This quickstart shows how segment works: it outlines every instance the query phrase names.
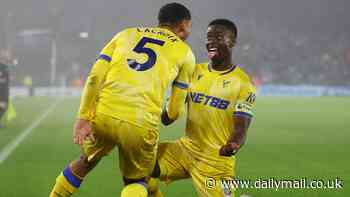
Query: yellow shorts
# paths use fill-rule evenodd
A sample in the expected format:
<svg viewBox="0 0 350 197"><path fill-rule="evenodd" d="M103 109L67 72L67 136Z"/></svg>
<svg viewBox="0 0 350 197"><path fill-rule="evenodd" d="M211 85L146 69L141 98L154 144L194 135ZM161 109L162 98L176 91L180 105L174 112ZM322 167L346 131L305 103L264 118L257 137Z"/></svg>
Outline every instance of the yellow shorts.
<svg viewBox="0 0 350 197"><path fill-rule="evenodd" d="M233 179L233 169L230 171L222 171L213 167L208 165L208 161L202 161L194 156L189 149L185 148L179 139L178 141L161 143L159 145L157 157L161 172L160 179L168 183L175 180L191 178L195 189L198 196L203 197L234 197L234 189L224 185L220 184L220 180L226 180Z"/></svg>
<svg viewBox="0 0 350 197"><path fill-rule="evenodd" d="M119 156L119 165L123 176L130 179L137 179L149 176L154 168L159 137L159 132L156 130L145 129L125 121L118 119L99 113L98 113L92 122L93 134L96 140L94 144L90 139L85 139L83 146L83 154L87 157L89 161L95 161L100 159L107 154L116 146L118 146Z"/></svg>

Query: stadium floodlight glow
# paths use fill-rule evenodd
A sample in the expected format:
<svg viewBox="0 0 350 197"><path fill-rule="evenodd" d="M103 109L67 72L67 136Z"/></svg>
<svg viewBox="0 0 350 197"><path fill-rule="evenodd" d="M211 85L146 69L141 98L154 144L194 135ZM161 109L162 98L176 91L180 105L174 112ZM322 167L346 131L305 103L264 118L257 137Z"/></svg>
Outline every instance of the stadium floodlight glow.
<svg viewBox="0 0 350 197"><path fill-rule="evenodd" d="M17 64L19 63L17 58L13 60L13 65L15 66L19 65Z"/></svg>
<svg viewBox="0 0 350 197"><path fill-rule="evenodd" d="M89 33L87 32L80 32L79 35L80 38L84 38L84 39L89 37Z"/></svg>

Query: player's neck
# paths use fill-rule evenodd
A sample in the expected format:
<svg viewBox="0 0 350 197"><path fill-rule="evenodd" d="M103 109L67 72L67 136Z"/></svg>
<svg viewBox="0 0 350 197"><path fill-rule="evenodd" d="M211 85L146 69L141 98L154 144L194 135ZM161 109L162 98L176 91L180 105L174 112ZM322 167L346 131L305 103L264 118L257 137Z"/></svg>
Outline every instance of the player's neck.
<svg viewBox="0 0 350 197"><path fill-rule="evenodd" d="M230 69L232 66L233 65L232 60L230 57L229 59L227 59L221 62L216 62L210 61L211 66L214 70L218 71L222 71Z"/></svg>

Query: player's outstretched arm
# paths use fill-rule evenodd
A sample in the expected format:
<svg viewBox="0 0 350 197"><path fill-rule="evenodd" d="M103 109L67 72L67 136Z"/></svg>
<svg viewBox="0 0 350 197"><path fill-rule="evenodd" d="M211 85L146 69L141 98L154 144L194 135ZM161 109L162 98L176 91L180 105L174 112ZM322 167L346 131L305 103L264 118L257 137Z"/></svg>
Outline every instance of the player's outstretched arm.
<svg viewBox="0 0 350 197"><path fill-rule="evenodd" d="M235 155L244 144L246 139L248 129L252 119L253 115L253 107L255 106L256 94L256 89L250 81L243 84L240 94L235 107L233 120L234 124L234 129L230 137L225 145L221 147L219 152L221 156L230 156Z"/></svg>
<svg viewBox="0 0 350 197"><path fill-rule="evenodd" d="M110 69L111 65L112 57L115 47L115 38L104 47L92 68L87 78L81 98L80 107L78 117L79 119L90 120L94 112L96 99L99 93L99 91L103 83L106 73Z"/></svg>
<svg viewBox="0 0 350 197"><path fill-rule="evenodd" d="M74 143L82 145L83 142L86 137L90 136L93 141L93 137L91 133L91 128L90 121L93 116L95 112L96 99L98 96L100 88L101 88L107 72L110 68L113 54L115 47L115 41L114 39L108 43L101 52L98 58L92 68L85 83L84 89L81 98L80 106L77 120L74 127L74 134L73 132Z"/></svg>
<svg viewBox="0 0 350 197"><path fill-rule="evenodd" d="M187 56L184 61L184 62L181 67L179 73L177 77L173 83L172 88L171 95L165 109L162 114L161 120L164 125L168 125L177 120L184 110L185 105L188 92L188 88L194 71L195 65L195 58L191 50L189 50Z"/></svg>
<svg viewBox="0 0 350 197"><path fill-rule="evenodd" d="M230 156L235 155L238 151L244 144L246 139L247 133L251 120L251 118L247 116L241 115L235 115L234 121L235 129L235 130L230 137L225 145L221 147L220 151L220 155L223 156Z"/></svg>

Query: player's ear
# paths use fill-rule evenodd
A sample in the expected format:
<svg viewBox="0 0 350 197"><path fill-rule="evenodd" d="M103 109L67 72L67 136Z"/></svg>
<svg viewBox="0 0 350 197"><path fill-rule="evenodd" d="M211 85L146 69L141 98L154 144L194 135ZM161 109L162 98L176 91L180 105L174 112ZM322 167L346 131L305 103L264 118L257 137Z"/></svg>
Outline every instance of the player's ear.
<svg viewBox="0 0 350 197"><path fill-rule="evenodd" d="M179 21L179 26L184 29L192 27L191 26L191 20L187 20L186 19L182 20L180 23Z"/></svg>
<svg viewBox="0 0 350 197"><path fill-rule="evenodd" d="M231 48L233 48L236 44L236 39L235 35L231 32L226 31L228 32L226 32L225 40L226 44Z"/></svg>
<svg viewBox="0 0 350 197"><path fill-rule="evenodd" d="M231 34L230 36L229 43L229 47L231 47L232 48L236 46L236 37L235 36Z"/></svg>
<svg viewBox="0 0 350 197"><path fill-rule="evenodd" d="M185 31L189 34L190 34L192 26L192 24L191 20L184 20L184 25Z"/></svg>
<svg viewBox="0 0 350 197"><path fill-rule="evenodd" d="M232 39L230 43L230 47L232 48L236 46L236 39Z"/></svg>
<svg viewBox="0 0 350 197"><path fill-rule="evenodd" d="M177 26L176 30L177 28L177 34L182 40L186 40L186 39L189 35L191 31L191 20L183 20L176 25Z"/></svg>

